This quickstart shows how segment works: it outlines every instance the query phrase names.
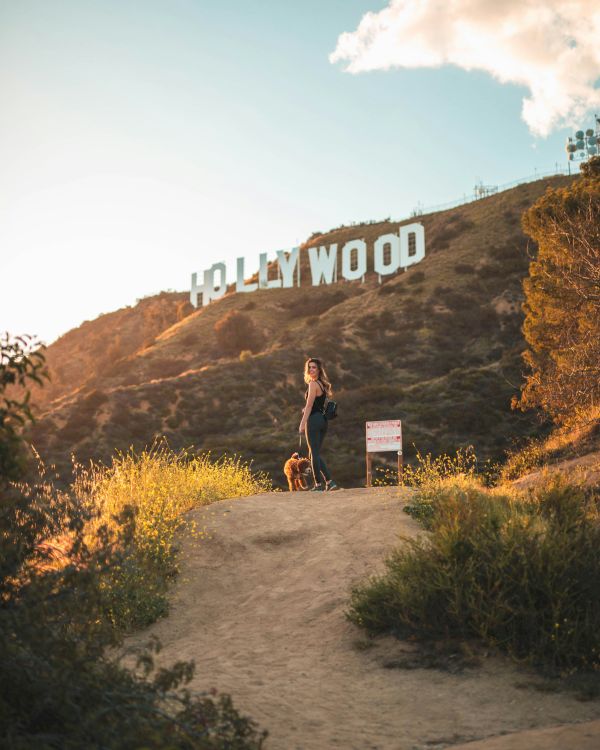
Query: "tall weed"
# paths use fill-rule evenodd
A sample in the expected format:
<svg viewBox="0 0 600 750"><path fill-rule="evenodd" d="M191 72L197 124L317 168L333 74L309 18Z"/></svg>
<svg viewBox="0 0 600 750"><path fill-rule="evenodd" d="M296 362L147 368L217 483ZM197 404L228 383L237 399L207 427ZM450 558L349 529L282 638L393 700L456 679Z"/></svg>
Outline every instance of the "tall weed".
<svg viewBox="0 0 600 750"><path fill-rule="evenodd" d="M110 528L117 523L116 519L128 508L134 519L133 541L121 564L114 567L112 578L106 585L106 606L115 625L122 628L134 628L148 624L167 612L167 582L177 573L176 541L184 526L202 536L186 519L185 514L191 509L223 499L240 497L271 490L271 482L265 473L252 473L250 467L238 457L224 457L213 461L208 453L197 456L186 450L174 453L164 439L154 443L151 448L137 454L131 449L127 454L117 453L109 467L92 463L88 468L76 464L73 492L81 502L99 509L97 525L105 524Z"/></svg>

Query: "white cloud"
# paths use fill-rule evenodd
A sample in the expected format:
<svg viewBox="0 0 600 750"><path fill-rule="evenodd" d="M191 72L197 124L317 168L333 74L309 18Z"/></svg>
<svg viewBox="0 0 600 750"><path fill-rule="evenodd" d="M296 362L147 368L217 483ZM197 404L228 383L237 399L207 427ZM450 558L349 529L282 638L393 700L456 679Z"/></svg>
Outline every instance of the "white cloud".
<svg viewBox="0 0 600 750"><path fill-rule="evenodd" d="M513 83L527 87L530 95L523 99L522 116L534 135L545 136L558 127L578 127L594 107L600 108L600 89L593 86L600 78L600 0L390 0L388 6L379 12L370 12L364 15L356 31L340 34L335 51L328 57L332 63L346 61L345 71L353 73L394 68L437 67L452 63L466 70L484 70L503 83Z"/></svg>

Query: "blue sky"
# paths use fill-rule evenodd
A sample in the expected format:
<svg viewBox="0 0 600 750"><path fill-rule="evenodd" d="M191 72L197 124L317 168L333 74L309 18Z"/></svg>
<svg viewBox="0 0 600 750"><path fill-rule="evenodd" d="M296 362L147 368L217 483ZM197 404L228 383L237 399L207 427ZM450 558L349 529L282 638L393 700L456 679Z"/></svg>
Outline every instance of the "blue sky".
<svg viewBox="0 0 600 750"><path fill-rule="evenodd" d="M426 207L470 194L476 181L497 185L565 163L563 142L573 129L554 125L546 138L535 134L520 114L528 83L502 82L484 69L451 62L434 67L394 67L344 73L346 63L329 61L343 32L355 32L366 12L384 10L387 3L361 0L208 3L191 0L129 2L122 0L20 0L19 4L0 0L0 255L0 330L37 334L48 343L79 323L164 289L188 290L191 274L224 259L232 276L234 258L245 255L248 274L258 265L258 253L293 247L313 232L353 221L408 216L418 202Z"/></svg>

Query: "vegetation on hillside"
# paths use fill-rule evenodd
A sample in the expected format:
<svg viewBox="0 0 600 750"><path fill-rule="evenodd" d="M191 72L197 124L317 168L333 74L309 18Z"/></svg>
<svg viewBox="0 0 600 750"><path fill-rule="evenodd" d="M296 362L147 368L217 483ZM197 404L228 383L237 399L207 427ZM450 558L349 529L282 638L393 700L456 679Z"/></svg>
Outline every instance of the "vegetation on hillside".
<svg viewBox="0 0 600 750"><path fill-rule="evenodd" d="M22 750L64 750L84 748L127 750L134 747L181 750L248 750L262 747L265 735L252 721L240 715L227 695L195 694L184 687L194 675L193 663L180 662L169 668L154 669L153 654L159 649L156 642L138 651L135 671L124 668L118 655L122 641L121 629L115 626L115 600L122 591L142 597L145 577L135 574L129 579L132 567L149 577L157 574L149 563L169 562L172 551L172 531L178 520L167 515L166 493L180 490L179 511L192 502L205 502L218 496L220 470L207 465L189 468L164 452L158 457L146 456L142 462L129 455L104 472L93 471L77 490L103 489L103 503L98 503L95 495L59 491L45 468L36 483L14 482L4 475L0 493L0 660L3 669L0 684L0 746ZM43 354L3 340L1 349L2 377L0 381L4 426L28 415L22 404L5 398L6 385L39 373L44 363ZM227 493L250 479L238 466L225 467ZM9 459L16 444L13 431L0 432L0 452ZM192 491L182 487L182 476L196 481ZM197 480L206 475L207 485ZM166 479L159 471L166 468Z"/></svg>
<svg viewBox="0 0 600 750"><path fill-rule="evenodd" d="M553 420L555 427L551 435L531 439L523 446L510 452L502 475L506 479L514 479L532 469L564 459L599 450L600 440L600 157L595 157L581 165L581 177L570 185L559 189L550 189L524 213L522 220L525 230L537 243L538 248L523 284L525 293L523 330L528 347L523 354L527 369L526 381L519 397L513 396L512 406L522 410L541 409Z"/></svg>
<svg viewBox="0 0 600 750"><path fill-rule="evenodd" d="M387 558L385 574L373 577L352 590L349 619L372 633L391 632L400 637L412 636L423 640L476 638L519 659L563 673L600 669L600 558L597 553L600 542L600 493L554 476L527 495L507 489L486 489L471 469L463 473L456 461L446 460L424 464L414 499L406 509L429 530L429 535L407 540Z"/></svg>
<svg viewBox="0 0 600 750"><path fill-rule="evenodd" d="M530 369L519 403L522 408L541 407L558 422L579 422L600 400L600 157L594 157L581 167L582 177L568 187L548 190L523 216L523 228L538 244L537 255L530 265L528 277L524 280L526 317L524 323L524 334L529 348L525 353L525 360Z"/></svg>
<svg viewBox="0 0 600 750"><path fill-rule="evenodd" d="M138 455L133 450L114 456L109 467L92 463L87 467L76 465L72 492L81 503L99 510L95 526L103 524L111 530L115 525L114 519L131 512L134 523L131 541L122 563L111 570L110 583L105 592L105 610L111 621L121 630L146 626L168 611L167 587L178 570L177 539L184 530L201 539L204 532L187 523L185 514L188 510L224 499L243 497L271 490L271 482L267 475L253 472L239 457L214 460L207 454L196 456L184 450L175 453L163 439Z"/></svg>
<svg viewBox="0 0 600 750"><path fill-rule="evenodd" d="M18 431L26 422L34 419L31 409L29 386L34 383L41 385L49 377L45 361L44 348L32 337L28 335L12 337L6 332L0 335L0 491L7 486L8 481L17 479L24 473L27 463L27 455Z"/></svg>
<svg viewBox="0 0 600 750"><path fill-rule="evenodd" d="M381 281L369 271L364 283L340 281L330 286L311 287L307 247L364 236L370 255L374 238L399 226L389 221L346 227L315 237L300 248L302 287L258 291L250 295L230 293L187 316L162 333L152 345L134 353L84 384L75 377L70 394L65 394L28 432L28 439L64 476L70 473L69 451L80 461L109 461L114 449L141 451L158 437L165 436L175 451L192 444L198 452L246 456L284 487L283 464L295 448L297 426L303 401L302 366L307 356L322 356L333 380L341 416L329 431L325 448L333 456L336 481L350 486L364 482L364 467L356 459L357 447L364 443L364 420L395 417L403 419L406 463L415 462L417 451L443 453L474 443L481 460L500 461L516 441L547 433L552 421L541 422L536 413L511 410L510 404L522 381L522 282L529 264L527 240L519 225L520 214L538 198L547 185L565 185L579 178L557 177L528 184L452 210L419 217L425 226L427 255L418 265ZM234 313L247 316L256 334L252 347L240 341L231 349L223 349L214 326ZM384 455L377 457L383 467L395 459ZM63 353L72 360L77 353Z"/></svg>
<svg viewBox="0 0 600 750"><path fill-rule="evenodd" d="M258 351L262 348L263 343L251 317L247 313L231 310L215 323L214 329L218 346L223 353L235 356L246 350L251 352Z"/></svg>
<svg viewBox="0 0 600 750"><path fill-rule="evenodd" d="M600 490L556 473L546 474L527 494L505 485L486 489L473 456L457 453L457 459L425 457L418 469L409 467L405 478L417 488L414 499L406 508L430 533L415 540L408 539L386 559L386 573L372 578L352 591L349 618L371 632L387 632L424 639L475 638L511 654L514 658L547 667L562 675L575 671L599 673L600 662ZM600 157L582 167L583 177L564 189L550 190L523 216L523 225L539 246L523 285L526 293L524 330L529 349L523 354L530 371L519 401L515 396L512 404L523 409L540 408L558 424L582 428L588 440L595 430L589 424L599 421L598 406L600 377ZM558 454L565 443L565 433L531 441L525 448L512 452L500 478L511 479L547 459L551 444Z"/></svg>

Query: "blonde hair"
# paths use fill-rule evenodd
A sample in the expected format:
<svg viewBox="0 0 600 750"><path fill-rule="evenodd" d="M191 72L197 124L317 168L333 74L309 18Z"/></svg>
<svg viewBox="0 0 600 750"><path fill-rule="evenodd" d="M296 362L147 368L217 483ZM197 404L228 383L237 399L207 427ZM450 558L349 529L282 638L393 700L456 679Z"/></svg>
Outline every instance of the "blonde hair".
<svg viewBox="0 0 600 750"><path fill-rule="evenodd" d="M310 363L315 363L318 368L318 376L317 378L323 386L326 394L328 398L331 398L333 393L331 383L328 378L323 364L321 360L317 358L312 357L306 360L304 368L304 380L306 384L310 383L311 379L308 368Z"/></svg>

